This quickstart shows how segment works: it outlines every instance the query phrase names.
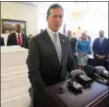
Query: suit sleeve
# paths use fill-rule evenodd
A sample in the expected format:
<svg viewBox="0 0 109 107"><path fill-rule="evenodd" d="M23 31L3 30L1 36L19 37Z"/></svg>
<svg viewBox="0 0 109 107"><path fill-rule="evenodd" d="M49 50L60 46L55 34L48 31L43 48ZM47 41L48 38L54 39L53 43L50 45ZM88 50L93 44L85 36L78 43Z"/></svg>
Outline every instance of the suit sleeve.
<svg viewBox="0 0 109 107"><path fill-rule="evenodd" d="M69 41L68 44L69 51L68 56L68 61L67 66L69 73L72 69L73 70L77 68L77 63L72 52L71 47Z"/></svg>
<svg viewBox="0 0 109 107"><path fill-rule="evenodd" d="M77 52L81 53L79 52L81 52L80 45L80 41L78 41L77 44Z"/></svg>
<svg viewBox="0 0 109 107"><path fill-rule="evenodd" d="M89 40L89 53L87 54L91 54L92 52L91 48L91 44Z"/></svg>
<svg viewBox="0 0 109 107"><path fill-rule="evenodd" d="M29 43L28 38L25 34L25 48L29 49L27 48L29 48Z"/></svg>
<svg viewBox="0 0 109 107"><path fill-rule="evenodd" d="M40 74L40 59L39 48L37 42L35 38L33 38L30 40L29 49L29 54L27 60L27 64L29 71L28 73L30 81L33 87L37 87L38 90L43 90L45 86L45 84Z"/></svg>
<svg viewBox="0 0 109 107"><path fill-rule="evenodd" d="M96 44L97 40L94 40L93 47L93 51L95 55L96 53Z"/></svg>
<svg viewBox="0 0 109 107"><path fill-rule="evenodd" d="M107 55L109 55L109 40L108 38L107 50Z"/></svg>
<svg viewBox="0 0 109 107"><path fill-rule="evenodd" d="M3 40L3 47L5 45L4 41L4 37Z"/></svg>
<svg viewBox="0 0 109 107"><path fill-rule="evenodd" d="M8 46L12 44L10 44L11 42L11 35L8 35L7 44Z"/></svg>
<svg viewBox="0 0 109 107"><path fill-rule="evenodd" d="M4 38L2 38L2 45L4 46L5 45L4 42Z"/></svg>

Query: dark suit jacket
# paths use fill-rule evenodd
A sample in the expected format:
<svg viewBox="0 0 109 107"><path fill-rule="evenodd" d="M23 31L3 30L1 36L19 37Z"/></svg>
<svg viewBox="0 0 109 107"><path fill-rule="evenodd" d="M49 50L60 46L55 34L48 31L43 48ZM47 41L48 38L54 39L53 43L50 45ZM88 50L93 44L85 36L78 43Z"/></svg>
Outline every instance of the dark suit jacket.
<svg viewBox="0 0 109 107"><path fill-rule="evenodd" d="M8 36L7 44L8 46L11 45L17 45L18 43L17 42L16 33L13 33ZM28 39L26 35L22 33L22 47L27 48L28 48Z"/></svg>
<svg viewBox="0 0 109 107"><path fill-rule="evenodd" d="M71 48L74 55L76 51L76 48L77 38L71 38L70 42L71 46Z"/></svg>
<svg viewBox="0 0 109 107"><path fill-rule="evenodd" d="M0 46L4 46L4 38L0 36Z"/></svg>
<svg viewBox="0 0 109 107"><path fill-rule="evenodd" d="M107 54L109 55L109 40L108 38L107 50Z"/></svg>
<svg viewBox="0 0 109 107"><path fill-rule="evenodd" d="M106 38L105 37L101 46L100 43L100 38L99 38L95 39L95 40L93 44L93 48L94 54L105 55L107 54L107 49L106 48L108 43L108 39Z"/></svg>
<svg viewBox="0 0 109 107"><path fill-rule="evenodd" d="M60 65L57 54L52 41L48 34L46 30L45 31L34 37L30 40L29 53L27 60L27 64L29 69L29 78L33 88L33 91L34 89L36 94L33 95L36 95L35 99L38 107L41 107L41 104L44 106L43 104L44 104L42 100L43 98L44 100L44 87L51 85L52 85L65 79L66 73L76 68L76 63L73 57L67 37L63 36L65 35L59 34L59 35L62 51L62 61L61 65ZM46 97L45 99L46 101ZM41 103L40 102L41 101L42 101ZM48 102L44 102L46 103ZM34 91L33 92L34 94Z"/></svg>

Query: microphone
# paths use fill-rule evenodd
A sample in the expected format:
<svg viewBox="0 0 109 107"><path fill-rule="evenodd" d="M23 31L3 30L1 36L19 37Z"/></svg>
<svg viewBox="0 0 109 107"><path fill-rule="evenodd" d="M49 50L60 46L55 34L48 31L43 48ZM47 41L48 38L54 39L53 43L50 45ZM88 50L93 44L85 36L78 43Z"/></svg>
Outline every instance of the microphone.
<svg viewBox="0 0 109 107"><path fill-rule="evenodd" d="M109 78L109 72L104 68L106 67L100 66L96 66L95 68L97 73L108 78Z"/></svg>
<svg viewBox="0 0 109 107"><path fill-rule="evenodd" d="M83 66L85 67L83 68L86 74L94 80L98 81L99 82L104 84L108 84L108 81L105 79L99 74L102 72L93 67L89 65L85 65L87 66Z"/></svg>
<svg viewBox="0 0 109 107"><path fill-rule="evenodd" d="M72 70L70 74L72 78L73 76L76 80L77 81L82 85L87 88L88 86L89 88L92 82L92 79L86 75L86 73L82 70L73 70L73 72Z"/></svg>
<svg viewBox="0 0 109 107"><path fill-rule="evenodd" d="M90 77L94 80L96 79L96 78L95 74L96 70L95 68L89 65L87 65L83 67L84 72Z"/></svg>
<svg viewBox="0 0 109 107"><path fill-rule="evenodd" d="M71 78L72 77L76 77L78 75L82 75L86 73L82 70L76 69L74 71L73 69L70 73Z"/></svg>
<svg viewBox="0 0 109 107"><path fill-rule="evenodd" d="M104 70L105 71L106 70L105 67L101 66L97 66L95 67L97 71L97 73L102 74Z"/></svg>

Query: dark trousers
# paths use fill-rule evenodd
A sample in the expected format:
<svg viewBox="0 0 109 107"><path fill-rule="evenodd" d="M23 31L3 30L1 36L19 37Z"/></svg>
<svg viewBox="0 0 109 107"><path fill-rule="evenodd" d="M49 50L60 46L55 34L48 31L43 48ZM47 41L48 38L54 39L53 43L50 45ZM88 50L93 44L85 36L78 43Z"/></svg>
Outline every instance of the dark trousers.
<svg viewBox="0 0 109 107"><path fill-rule="evenodd" d="M95 66L104 66L105 68L106 58L100 59L98 59L95 55L94 57Z"/></svg>

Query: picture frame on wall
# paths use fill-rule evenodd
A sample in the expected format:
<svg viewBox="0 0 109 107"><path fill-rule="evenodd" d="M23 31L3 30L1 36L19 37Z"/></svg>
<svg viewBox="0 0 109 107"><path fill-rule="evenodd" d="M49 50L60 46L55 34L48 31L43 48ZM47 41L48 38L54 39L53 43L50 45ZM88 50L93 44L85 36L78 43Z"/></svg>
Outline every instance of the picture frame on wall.
<svg viewBox="0 0 109 107"><path fill-rule="evenodd" d="M22 32L26 34L26 21L18 20L6 19L2 19L2 34L9 34L15 31L15 26L16 24L20 24L22 28Z"/></svg>

